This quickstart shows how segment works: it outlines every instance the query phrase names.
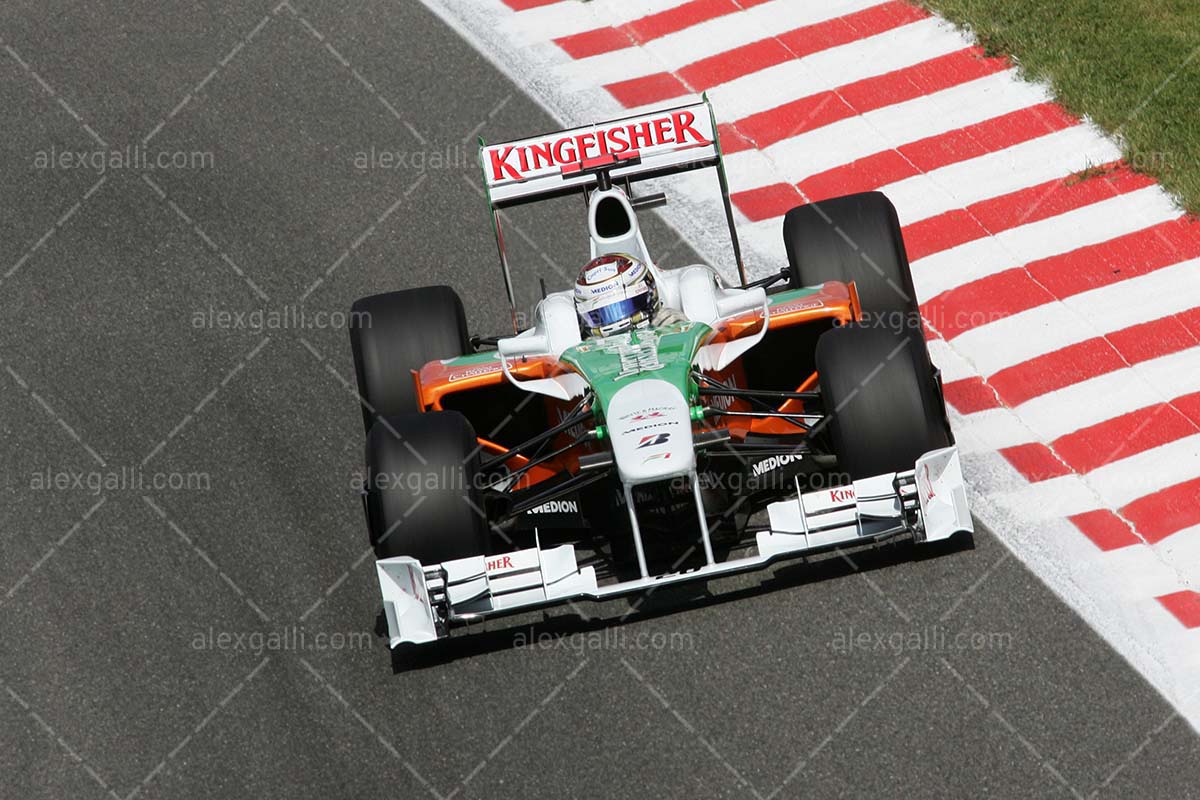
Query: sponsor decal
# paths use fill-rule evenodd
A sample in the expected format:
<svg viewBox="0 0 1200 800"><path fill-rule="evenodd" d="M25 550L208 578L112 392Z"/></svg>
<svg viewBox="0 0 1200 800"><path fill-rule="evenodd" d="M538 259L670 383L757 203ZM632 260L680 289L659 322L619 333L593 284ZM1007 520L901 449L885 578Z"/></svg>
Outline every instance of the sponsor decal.
<svg viewBox="0 0 1200 800"><path fill-rule="evenodd" d="M618 265L615 261L611 261L588 270L585 274L585 281L589 283L596 282L614 277L618 274Z"/></svg>
<svg viewBox="0 0 1200 800"><path fill-rule="evenodd" d="M663 421L665 422L650 423L630 428L623 431L621 433L626 436L640 432L653 429L665 427L671 427L677 424L673 421Z"/></svg>
<svg viewBox="0 0 1200 800"><path fill-rule="evenodd" d="M513 565L511 556L502 556L491 559L486 562L486 570L491 571L495 570L513 568Z"/></svg>
<svg viewBox="0 0 1200 800"><path fill-rule="evenodd" d="M659 116L578 132L563 133L560 137L486 148L485 166L490 183L495 184L511 180L526 180L530 173L537 173L570 167L593 160L603 161L615 158L636 156L640 150L673 145L680 147L712 144L696 126L696 115L690 110L679 110Z"/></svg>
<svg viewBox="0 0 1200 800"><path fill-rule="evenodd" d="M616 380L649 371L654 371L664 368L658 357L657 342L641 343L622 349L619 353L621 364L621 370L614 380Z"/></svg>
<svg viewBox="0 0 1200 800"><path fill-rule="evenodd" d="M825 305L822 300L799 300L789 302L777 307L769 309L772 314L777 314L821 308Z"/></svg>
<svg viewBox="0 0 1200 800"><path fill-rule="evenodd" d="M551 500L539 506L530 509L525 513L529 515L570 513L574 514L579 513L578 504L576 500Z"/></svg>
<svg viewBox="0 0 1200 800"><path fill-rule="evenodd" d="M853 502L856 498L854 487L844 487L830 490L829 497L832 502L839 503L844 503Z"/></svg>
<svg viewBox="0 0 1200 800"><path fill-rule="evenodd" d="M736 398L730 395L713 395L709 397L711 407L724 411L728 410ZM739 388L738 381L736 376L731 376L726 382L730 388L736 389Z"/></svg>
<svg viewBox="0 0 1200 800"><path fill-rule="evenodd" d="M658 348L659 337L652 331L638 331L638 337L635 343L630 332L614 335L606 338L601 346L604 352L618 356L621 368L613 380L618 380L645 372L659 370L666 366L659 361Z"/></svg>
<svg viewBox="0 0 1200 800"><path fill-rule="evenodd" d="M621 416L619 420L641 420L653 417L661 417L666 416L663 412L671 409L671 406L657 406L655 407L648 407L640 410L627 413Z"/></svg>
<svg viewBox="0 0 1200 800"><path fill-rule="evenodd" d="M927 504L930 501L936 496L933 487L933 482L930 475L928 462L923 465L923 471L924 483L926 484L925 491L925 500Z"/></svg>
<svg viewBox="0 0 1200 800"><path fill-rule="evenodd" d="M402 575L406 585L401 585L397 580L397 585L401 592L412 597L418 602L422 604L426 603L419 590L415 578L407 571Z"/></svg>
<svg viewBox="0 0 1200 800"><path fill-rule="evenodd" d="M457 372L451 374L448 378L449 383L470 378L499 372L500 368L499 364L487 364L473 367Z"/></svg>
<svg viewBox="0 0 1200 800"><path fill-rule="evenodd" d="M671 433L659 433L657 434L652 434L642 437L636 447L639 449L665 444L670 440Z"/></svg>
<svg viewBox="0 0 1200 800"><path fill-rule="evenodd" d="M620 294L624 298L622 287L614 283L606 283L593 286L576 287L577 293L587 295L593 297L612 294Z"/></svg>
<svg viewBox="0 0 1200 800"><path fill-rule="evenodd" d="M542 528L565 529L582 529L588 526L581 511L579 498L572 494L549 500L528 510L515 521L518 529L527 531Z"/></svg>
<svg viewBox="0 0 1200 800"><path fill-rule="evenodd" d="M642 463L644 464L659 460L669 460L671 456L671 452L666 452L662 453L658 453L649 455L644 458Z"/></svg>
<svg viewBox="0 0 1200 800"><path fill-rule="evenodd" d="M770 457L756 463L752 469L752 475L757 476L774 470L786 465L802 460L802 455L779 455Z"/></svg>

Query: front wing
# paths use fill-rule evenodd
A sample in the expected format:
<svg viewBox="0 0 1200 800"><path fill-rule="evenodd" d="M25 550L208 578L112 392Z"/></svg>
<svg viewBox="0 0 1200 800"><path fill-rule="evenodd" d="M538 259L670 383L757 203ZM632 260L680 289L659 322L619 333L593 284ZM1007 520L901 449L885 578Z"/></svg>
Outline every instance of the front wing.
<svg viewBox="0 0 1200 800"><path fill-rule="evenodd" d="M869 543L909 533L919 542L943 541L958 532L973 531L957 449L953 447L929 452L918 459L913 470L859 480L848 486L808 493L768 505L770 529L758 532L752 554L688 570L599 585L594 567L578 565L573 544L544 549L539 546L501 555L471 557L428 566L405 556L376 561L390 645L427 643L446 636L451 626L578 599L601 600L675 583L707 579L762 568L774 561L827 549Z"/></svg>

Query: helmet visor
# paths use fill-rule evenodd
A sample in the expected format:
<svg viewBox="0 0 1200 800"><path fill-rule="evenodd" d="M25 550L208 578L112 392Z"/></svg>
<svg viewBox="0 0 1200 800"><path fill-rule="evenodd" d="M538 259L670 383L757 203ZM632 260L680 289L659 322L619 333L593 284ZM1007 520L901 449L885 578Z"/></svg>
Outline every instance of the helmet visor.
<svg viewBox="0 0 1200 800"><path fill-rule="evenodd" d="M641 315L649 315L652 310L654 296L652 292L642 292L641 294L615 301L604 306L580 313L587 327L594 329L604 328L624 321L633 320Z"/></svg>

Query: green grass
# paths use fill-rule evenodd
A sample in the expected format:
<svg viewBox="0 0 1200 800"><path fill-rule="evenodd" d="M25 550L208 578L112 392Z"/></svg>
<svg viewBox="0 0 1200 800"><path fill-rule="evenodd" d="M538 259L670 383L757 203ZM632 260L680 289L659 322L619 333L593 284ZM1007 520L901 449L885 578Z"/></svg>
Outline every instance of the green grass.
<svg viewBox="0 0 1200 800"><path fill-rule="evenodd" d="M955 23L970 28L990 55L1010 55L1026 77L1051 83L1059 102L1076 115L1085 115L1123 141L1126 161L1135 169L1155 176L1194 213L1200 211L1200 0L923 0L924 5Z"/></svg>

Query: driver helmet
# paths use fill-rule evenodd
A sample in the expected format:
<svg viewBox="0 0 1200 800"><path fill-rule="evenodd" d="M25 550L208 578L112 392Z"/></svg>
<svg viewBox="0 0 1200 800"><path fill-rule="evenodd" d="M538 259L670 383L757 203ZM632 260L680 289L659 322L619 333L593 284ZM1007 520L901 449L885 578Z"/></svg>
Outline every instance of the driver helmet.
<svg viewBox="0 0 1200 800"><path fill-rule="evenodd" d="M575 286L575 303L583 336L601 337L623 332L633 327L650 322L659 307L659 297L653 274L646 263L628 254L608 254L593 259L582 268Z"/></svg>

